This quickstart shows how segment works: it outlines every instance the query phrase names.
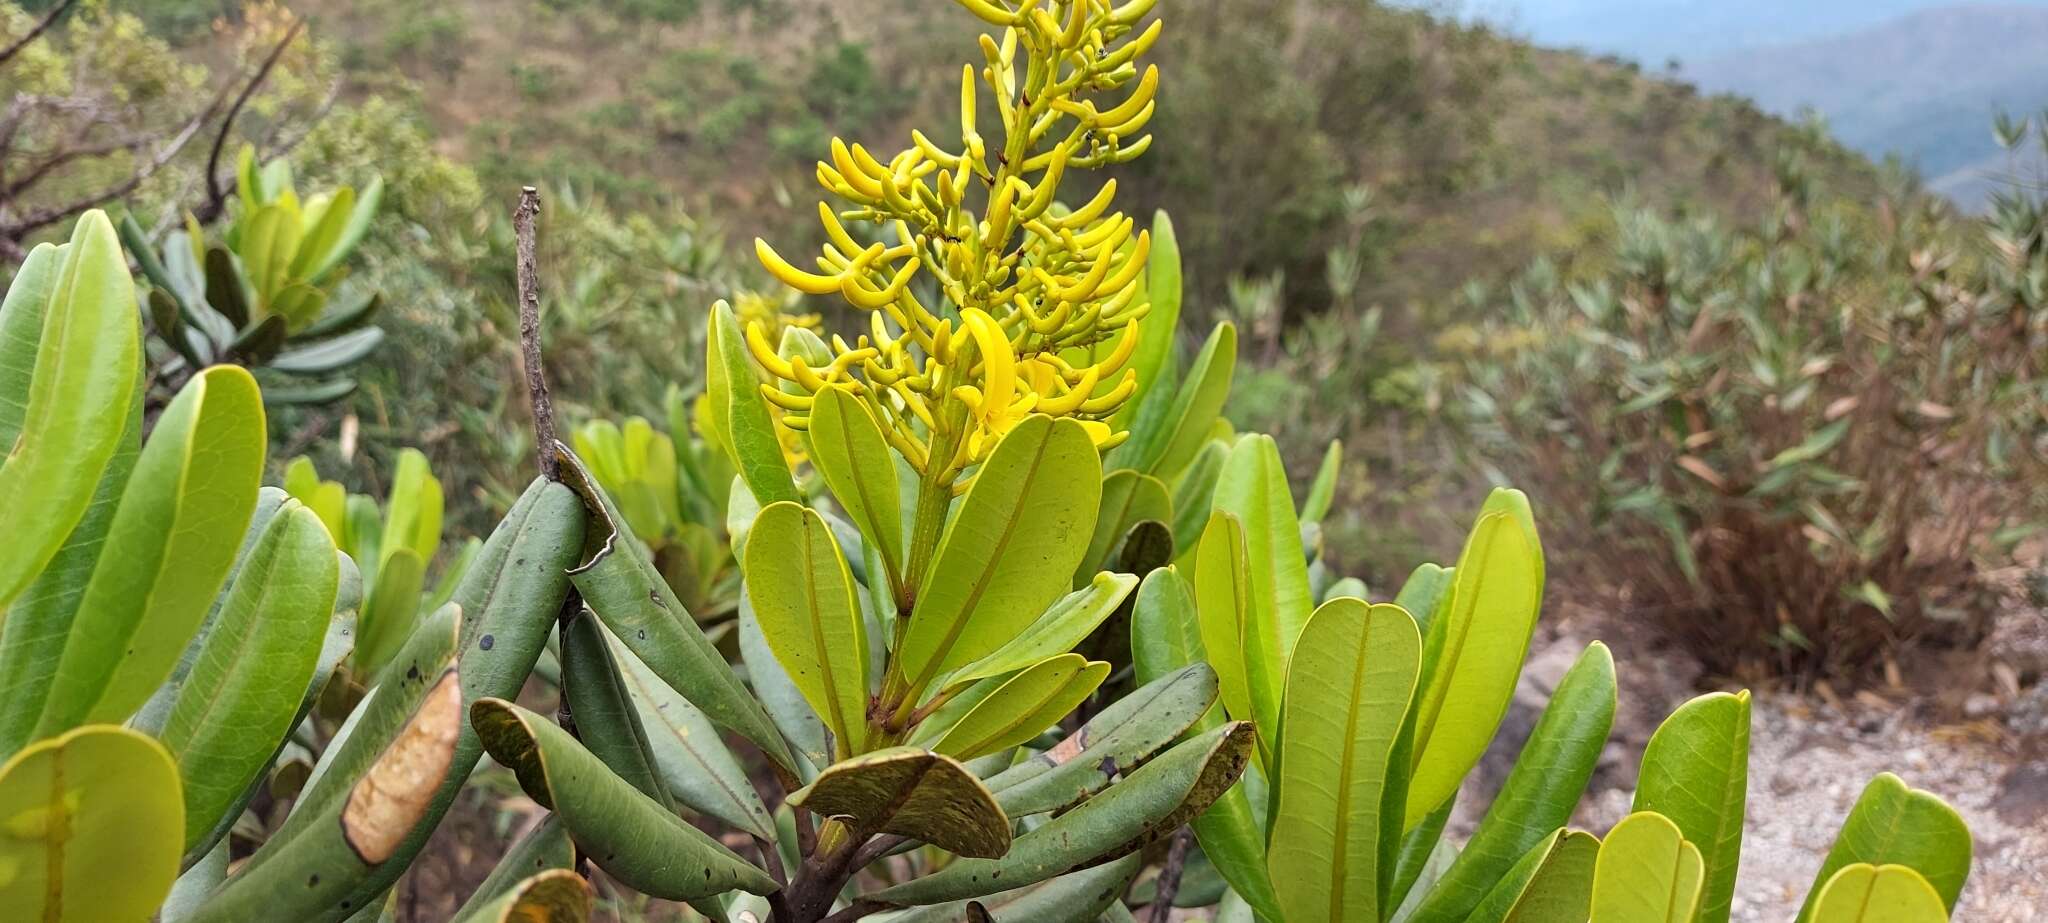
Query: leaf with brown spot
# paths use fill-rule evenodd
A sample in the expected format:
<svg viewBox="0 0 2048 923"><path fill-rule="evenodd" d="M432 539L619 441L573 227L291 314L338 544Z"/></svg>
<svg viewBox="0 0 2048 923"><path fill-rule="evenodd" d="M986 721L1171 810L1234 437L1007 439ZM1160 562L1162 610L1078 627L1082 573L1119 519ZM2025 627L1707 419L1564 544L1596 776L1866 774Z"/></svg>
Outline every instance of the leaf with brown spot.
<svg viewBox="0 0 2048 923"><path fill-rule="evenodd" d="M454 918L453 923L583 923L588 920L592 911L593 897L589 883L573 871L565 869L551 869L525 879L497 899Z"/></svg>
<svg viewBox="0 0 2048 923"><path fill-rule="evenodd" d="M886 903L909 905L968 899L1023 886L1120 858L1172 833L1209 806L1238 779L1249 762L1253 744L1252 728L1245 722L1234 722L1178 745L1080 806L1017 838L1001 859L963 858L930 875L884 889L870 896Z"/></svg>
<svg viewBox="0 0 2048 923"><path fill-rule="evenodd" d="M455 670L445 671L417 712L359 782L352 787L341 816L343 835L366 864L380 864L388 859L421 819L453 760L455 743L460 733L462 716L460 679Z"/></svg>
<svg viewBox="0 0 2048 923"><path fill-rule="evenodd" d="M892 833L924 841L962 856L987 858L1005 855L1011 844L1010 821L981 782L957 760L916 747L895 747L854 757L827 768L814 782L791 795L788 801L822 815L848 818L856 829L868 833Z"/></svg>

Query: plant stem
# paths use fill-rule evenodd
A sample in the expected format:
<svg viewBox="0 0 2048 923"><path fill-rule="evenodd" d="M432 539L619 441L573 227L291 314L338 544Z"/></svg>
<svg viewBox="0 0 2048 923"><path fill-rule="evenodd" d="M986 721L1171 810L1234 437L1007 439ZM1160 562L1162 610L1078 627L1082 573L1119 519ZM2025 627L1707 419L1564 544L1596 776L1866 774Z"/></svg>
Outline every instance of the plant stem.
<svg viewBox="0 0 2048 923"><path fill-rule="evenodd" d="M540 195L537 187L527 186L522 189L514 215L516 272L523 368L534 424L538 468L543 477L560 482L559 465L555 453L556 440L552 402L547 387L541 350L539 320L539 296L536 263L535 219L540 209Z"/></svg>
<svg viewBox="0 0 2048 923"><path fill-rule="evenodd" d="M1183 826L1174 835L1165 861L1157 880L1154 900L1148 916L1150 923L1167 923L1171 914L1184 869L1192 833L1189 827Z"/></svg>

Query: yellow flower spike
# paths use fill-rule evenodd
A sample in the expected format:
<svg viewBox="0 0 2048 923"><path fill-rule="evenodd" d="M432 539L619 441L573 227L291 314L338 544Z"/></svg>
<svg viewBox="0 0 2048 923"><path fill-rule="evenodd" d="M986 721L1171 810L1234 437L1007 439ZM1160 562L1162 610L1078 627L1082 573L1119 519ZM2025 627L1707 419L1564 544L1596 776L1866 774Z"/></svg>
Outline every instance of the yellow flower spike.
<svg viewBox="0 0 2048 923"><path fill-rule="evenodd" d="M808 412L812 407L814 399L811 395L791 393L771 384L762 384L760 388L765 398L769 403L786 411Z"/></svg>
<svg viewBox="0 0 2048 923"><path fill-rule="evenodd" d="M1017 187L1022 182L1012 177L997 191L990 205L983 236L984 246L993 247L1009 236L1009 227L1012 207L1016 199Z"/></svg>
<svg viewBox="0 0 2048 923"><path fill-rule="evenodd" d="M1134 353L1140 338L1141 323L1135 321L1125 325L1123 333L1109 355L1097 363L1094 367L1102 376L1112 375L1122 368Z"/></svg>
<svg viewBox="0 0 2048 923"><path fill-rule="evenodd" d="M848 302L856 307L871 310L878 310L894 303L899 295L903 293L921 265L919 258L913 257L896 272L894 277L884 289L871 290L861 285L858 274L851 272L844 276L841 292Z"/></svg>
<svg viewBox="0 0 2048 923"><path fill-rule="evenodd" d="M1108 162L1117 164L1126 163L1137 158L1146 152L1152 144L1153 136L1148 134L1129 145L1124 145L1109 156Z"/></svg>
<svg viewBox="0 0 2048 923"><path fill-rule="evenodd" d="M1087 20L1087 3L1076 2L1071 5L1069 21L1064 32L1059 36L1061 47L1072 48L1078 46L1084 37Z"/></svg>
<svg viewBox="0 0 2048 923"><path fill-rule="evenodd" d="M774 377L786 380L794 379L795 374L792 365L776 353L775 349L768 344L761 324L749 322L744 333L744 341L753 358Z"/></svg>
<svg viewBox="0 0 2048 923"><path fill-rule="evenodd" d="M1126 402L1136 389L1137 383L1136 370L1126 369L1124 375L1112 389L1099 396L1082 402L1077 409L1079 413L1100 415L1112 412Z"/></svg>
<svg viewBox="0 0 2048 923"><path fill-rule="evenodd" d="M821 201L818 206L820 221L830 243L844 253L857 253L862 249L847 232L838 217L826 203Z"/></svg>
<svg viewBox="0 0 2048 923"><path fill-rule="evenodd" d="M875 177L865 174L856 163L844 141L835 136L830 143L830 149L833 165L841 178L861 195L873 200L880 200L884 198L882 185Z"/></svg>
<svg viewBox="0 0 2048 923"><path fill-rule="evenodd" d="M912 140L929 160L945 170L954 170L960 165L961 155L950 153L933 142L920 130L912 129Z"/></svg>
<svg viewBox="0 0 2048 923"><path fill-rule="evenodd" d="M1026 19L1029 26L1037 32L1044 43L1050 45L1056 45L1058 38L1063 32L1063 27L1047 13L1042 9L1033 9Z"/></svg>
<svg viewBox="0 0 2048 923"><path fill-rule="evenodd" d="M1097 63L1104 70L1114 70L1145 54L1157 40L1163 29L1163 20L1154 20L1148 27L1129 42L1107 55Z"/></svg>
<svg viewBox="0 0 2048 923"><path fill-rule="evenodd" d="M1133 283L1144 268L1149 255L1150 242L1149 231L1140 231L1130 255L1117 270L1101 283L1099 291L1119 292Z"/></svg>
<svg viewBox="0 0 2048 923"><path fill-rule="evenodd" d="M1099 289L1109 270L1114 249L1106 240L1085 273L1070 285L1055 291L1054 296L1062 300L1079 303L1091 299Z"/></svg>
<svg viewBox="0 0 2048 923"><path fill-rule="evenodd" d="M1155 102L1149 100L1133 118L1126 122L1109 127L1104 131L1108 134L1119 138L1135 136L1148 123L1155 110Z"/></svg>
<svg viewBox="0 0 2048 923"><path fill-rule="evenodd" d="M1002 26L1014 25L1016 15L987 0L956 0L963 8L993 25Z"/></svg>
<svg viewBox="0 0 2048 923"><path fill-rule="evenodd" d="M841 281L838 277L821 275L800 270L786 261L763 239L757 237L755 247L757 258L769 273L790 287L809 294L828 294L839 290Z"/></svg>
<svg viewBox="0 0 2048 923"><path fill-rule="evenodd" d="M1153 8L1158 0L1131 0L1122 6L1114 8L1109 14L1109 20L1114 23L1127 26L1135 23Z"/></svg>
<svg viewBox="0 0 2048 923"><path fill-rule="evenodd" d="M1097 375L1092 367L1083 371L1082 380L1070 390L1057 396L1041 396L1038 405L1040 412L1058 416L1072 415L1090 395L1097 381Z"/></svg>
<svg viewBox="0 0 2048 923"><path fill-rule="evenodd" d="M984 311L977 308L968 308L962 311L963 333L972 338L980 352L984 371L982 378L986 385L983 391L985 398L1000 408L1010 404L1016 391L1016 358L1009 340L997 322Z"/></svg>
<svg viewBox="0 0 2048 923"><path fill-rule="evenodd" d="M1111 254L1128 237L1135 226L1133 219L1120 213L1113 213L1097 224L1073 236L1071 245L1076 253L1084 251L1096 251L1107 245Z"/></svg>

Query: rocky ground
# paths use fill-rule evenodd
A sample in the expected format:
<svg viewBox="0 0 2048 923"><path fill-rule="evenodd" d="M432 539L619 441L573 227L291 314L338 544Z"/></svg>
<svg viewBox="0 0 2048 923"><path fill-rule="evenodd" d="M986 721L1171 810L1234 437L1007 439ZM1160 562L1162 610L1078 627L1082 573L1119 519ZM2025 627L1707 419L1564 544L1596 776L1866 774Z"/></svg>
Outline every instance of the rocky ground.
<svg viewBox="0 0 2048 923"><path fill-rule="evenodd" d="M1970 823L1976 840L1975 866L1954 917L1962 923L2030 923L2048 920L2048 677L2048 614L2025 609L2006 621L1982 654L1916 664L1886 685L1845 696L1824 687L1803 693L1755 690L1747 832L1734 910L1736 923L1777 923L1793 919L1840 824L1868 779L1887 770L1950 801ZM1663 715L1704 687L1698 666L1682 652L1659 647L1597 617L1581 616L1538 639L1501 740L1479 770L1461 825L1475 823L1487 792L1500 783L1553 686L1589 640L1600 638L1614 647L1623 696L1611 742L1574 823L1599 833L1627 814L1641 751Z"/></svg>

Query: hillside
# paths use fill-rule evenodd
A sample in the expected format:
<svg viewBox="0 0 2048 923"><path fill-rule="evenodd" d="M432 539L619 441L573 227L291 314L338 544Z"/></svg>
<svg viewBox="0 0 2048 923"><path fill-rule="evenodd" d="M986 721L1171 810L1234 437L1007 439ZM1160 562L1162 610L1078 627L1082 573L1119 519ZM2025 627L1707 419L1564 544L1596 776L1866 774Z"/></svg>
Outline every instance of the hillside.
<svg viewBox="0 0 2048 923"><path fill-rule="evenodd" d="M1876 26L1825 39L1760 48L1689 64L1683 74L1708 90L1748 95L1769 111L1790 115L1807 106L1824 113L1833 132L1847 145L1875 156L1891 151L1920 169L1936 186L1967 204L1981 199L1985 168L2000 169L2005 163L1988 127L1995 110L2031 113L2048 101L2048 58L2037 51L2048 47L2048 7L2014 4L1963 4L1924 10Z"/></svg>
<svg viewBox="0 0 2048 923"><path fill-rule="evenodd" d="M1219 305L1231 276L1284 269L1293 310L1331 303L1323 258L1333 246L1368 246L1358 297L1363 303L1438 300L1471 276L1490 276L1548 250L1575 245L1611 196L1626 191L1650 205L1694 205L1739 213L1760 203L1786 126L1740 101L1707 98L1619 63L1532 48L1487 28L1452 25L1426 14L1343 0L1229 1L1181 10L1153 55L1165 75L1154 151L1120 175L1139 208L1172 207L1197 288ZM895 150L915 124L951 131L951 64L982 24L947 2L876 0L854 5L808 0L743 0L689 5L620 0L458 0L425 14L398 0L329 0L315 26L339 43L361 91L389 90L395 72L415 86L445 151L476 164L490 189L536 179L566 182L622 202L677 197L741 239L808 224L812 163L834 133ZM1853 156L1830 152L1831 173L1850 179L1869 175ZM1372 187L1370 215L1352 214L1344 191L1361 183Z"/></svg>
<svg viewBox="0 0 2048 923"><path fill-rule="evenodd" d="M1789 3L1778 0L1475 0L1450 7L1472 18L1496 23L1541 45L1572 48L1627 57L1658 68L1674 57L1685 64L1755 48L1829 38L1875 26L1913 13L1953 5L1953 0L1805 0ZM2004 0L2036 6L2048 6L2044 0Z"/></svg>

